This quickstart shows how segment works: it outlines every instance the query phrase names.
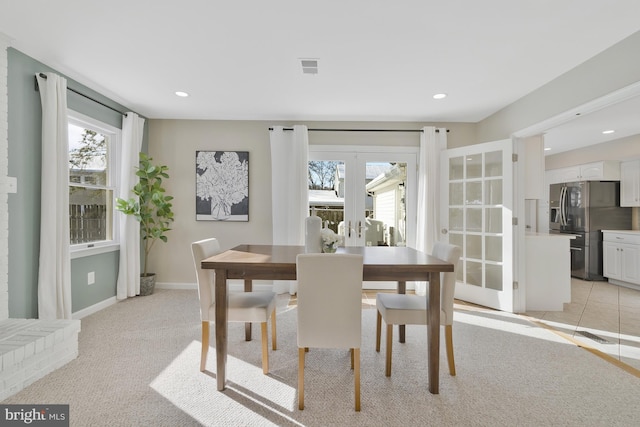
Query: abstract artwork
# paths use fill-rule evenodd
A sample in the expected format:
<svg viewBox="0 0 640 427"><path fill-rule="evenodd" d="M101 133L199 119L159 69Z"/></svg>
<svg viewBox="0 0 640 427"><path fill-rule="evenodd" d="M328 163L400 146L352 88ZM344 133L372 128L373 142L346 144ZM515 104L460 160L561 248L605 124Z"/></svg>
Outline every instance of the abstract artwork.
<svg viewBox="0 0 640 427"><path fill-rule="evenodd" d="M249 221L249 153L244 151L196 151L196 220L225 221Z"/></svg>

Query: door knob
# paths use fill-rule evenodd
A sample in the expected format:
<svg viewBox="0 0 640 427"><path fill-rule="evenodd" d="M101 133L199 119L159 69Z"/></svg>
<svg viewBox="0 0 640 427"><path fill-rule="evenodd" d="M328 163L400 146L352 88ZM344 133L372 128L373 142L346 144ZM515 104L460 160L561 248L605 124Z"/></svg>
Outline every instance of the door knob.
<svg viewBox="0 0 640 427"><path fill-rule="evenodd" d="M449 231L445 228L444 227L441 231L442 234L447 234L448 232Z"/></svg>

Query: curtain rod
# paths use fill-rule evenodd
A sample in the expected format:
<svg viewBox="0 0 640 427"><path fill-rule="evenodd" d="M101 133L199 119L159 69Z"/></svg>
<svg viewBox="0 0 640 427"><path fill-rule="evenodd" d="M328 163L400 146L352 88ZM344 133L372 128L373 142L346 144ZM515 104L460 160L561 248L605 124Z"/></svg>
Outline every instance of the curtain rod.
<svg viewBox="0 0 640 427"><path fill-rule="evenodd" d="M126 116L126 113L124 113L115 108L108 105L76 90L72 88L67 86L67 90L68 90L74 93L92 101L124 116ZM41 78L47 79L47 78L46 74L42 73L38 73ZM38 87L37 76L36 78L35 87L36 91L39 91L39 85Z"/></svg>
<svg viewBox="0 0 640 427"><path fill-rule="evenodd" d="M337 132L423 132L423 129L308 129L308 131L316 131ZM288 131L293 131L293 128L283 128L283 130ZM273 126L268 128L269 132L270 131L274 130ZM439 128L434 131L439 132ZM449 131L449 129L446 129L447 134Z"/></svg>

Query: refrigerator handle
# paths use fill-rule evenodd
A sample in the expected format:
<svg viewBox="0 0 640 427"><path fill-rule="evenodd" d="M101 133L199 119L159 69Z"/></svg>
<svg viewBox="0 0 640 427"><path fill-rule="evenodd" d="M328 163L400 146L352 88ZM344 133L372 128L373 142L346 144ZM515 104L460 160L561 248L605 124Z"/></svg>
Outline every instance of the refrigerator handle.
<svg viewBox="0 0 640 427"><path fill-rule="evenodd" d="M568 218L567 220L568 212L568 202L569 204L568 195L568 188L569 187L565 186L563 188L564 192L563 201L563 216L564 226L568 226Z"/></svg>
<svg viewBox="0 0 640 427"><path fill-rule="evenodd" d="M566 187L564 185L561 189L560 194L560 198L559 202L560 208L560 225L562 226L566 226L565 209Z"/></svg>

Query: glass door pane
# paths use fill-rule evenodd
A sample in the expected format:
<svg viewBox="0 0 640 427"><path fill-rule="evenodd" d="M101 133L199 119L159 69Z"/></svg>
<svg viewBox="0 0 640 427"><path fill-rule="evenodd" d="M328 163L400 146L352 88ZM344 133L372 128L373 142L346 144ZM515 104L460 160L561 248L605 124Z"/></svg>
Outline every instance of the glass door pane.
<svg viewBox="0 0 640 427"><path fill-rule="evenodd" d="M345 162L340 160L311 160L308 164L309 215L316 215L322 219L323 226L331 229L338 234L344 236L345 185L345 179L346 169Z"/></svg>
<svg viewBox="0 0 640 427"><path fill-rule="evenodd" d="M489 143L449 150L443 153L442 164L449 165L443 172L442 193L445 201L441 215L445 233L441 237L462 248L462 255L456 275L460 283L456 288L456 297L461 299L495 308L510 310L512 306L511 269L511 228L506 225L511 223L511 149L510 141L501 141L493 143Z"/></svg>
<svg viewBox="0 0 640 427"><path fill-rule="evenodd" d="M502 290L502 280L499 265L502 261L502 222L503 218L502 197L502 176L497 174L502 172L502 152L488 152L454 157L449 159L450 170L448 186L449 190L449 239L463 248L462 268L457 275L460 279L470 285Z"/></svg>
<svg viewBox="0 0 640 427"><path fill-rule="evenodd" d="M365 228L364 235L366 246L406 246L406 228L407 212L405 203L406 197L407 175L407 162L367 162L365 166L364 207Z"/></svg>

